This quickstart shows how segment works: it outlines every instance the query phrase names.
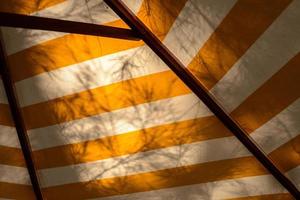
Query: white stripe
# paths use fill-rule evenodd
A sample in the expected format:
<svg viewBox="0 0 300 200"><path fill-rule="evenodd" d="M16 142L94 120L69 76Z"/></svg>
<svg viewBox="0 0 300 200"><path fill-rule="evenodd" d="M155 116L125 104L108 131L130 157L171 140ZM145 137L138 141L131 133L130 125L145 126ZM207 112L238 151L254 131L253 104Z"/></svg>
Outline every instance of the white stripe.
<svg viewBox="0 0 300 200"><path fill-rule="evenodd" d="M212 115L212 114L198 99L194 94L188 94L167 99L156 101L122 109L107 113L102 114L95 116L42 128L36 129L28 131L30 141L33 150L37 150L50 147L79 142L110 136L152 127L164 124L171 123L178 121L187 120Z"/></svg>
<svg viewBox="0 0 300 200"><path fill-rule="evenodd" d="M272 176L268 175L264 175L260 176L256 176L227 180L217 181L199 184L177 187L170 188L129 194L124 195L98 198L93 199L106 200L135 200L139 199L144 200L172 200L176 199L185 200L202 200L211 199L215 200L224 199L254 196L262 195L284 193L288 193Z"/></svg>
<svg viewBox="0 0 300 200"><path fill-rule="evenodd" d="M135 48L101 57L76 64L38 75L31 78L20 81L16 83L16 89L19 96L20 104L22 107L41 102L48 101L55 98L76 93L122 81L141 76L160 72L168 70L167 66L146 46ZM124 69L124 62L126 62L129 61L126 67L128 69Z"/></svg>
<svg viewBox="0 0 300 200"><path fill-rule="evenodd" d="M13 183L17 184L21 184L30 185L30 181L27 169L23 167L17 167L13 166L3 165L0 164L0 182Z"/></svg>
<svg viewBox="0 0 300 200"><path fill-rule="evenodd" d="M7 98L5 92L4 86L1 78L0 80L0 103L5 104L7 104L8 103Z"/></svg>
<svg viewBox="0 0 300 200"><path fill-rule="evenodd" d="M300 134L300 99L298 99L285 109L274 117L269 121L259 128L254 131L250 136L263 148L265 152L269 153L285 143L289 141Z"/></svg>
<svg viewBox="0 0 300 200"><path fill-rule="evenodd" d="M289 177L297 187L299 191L300 189L300 166L298 166L288 172L287 174L286 172L287 177Z"/></svg>
<svg viewBox="0 0 300 200"><path fill-rule="evenodd" d="M20 148L20 146L18 138L16 131L17 130L13 127L4 126L0 125L0 145L3 146L11 147L16 148Z"/></svg>
<svg viewBox="0 0 300 200"><path fill-rule="evenodd" d="M236 0L232 0L218 1L217 4L215 0L189 0L186 4L183 10L177 18L172 28L172 32L165 37L164 43L168 48L185 66L188 65L198 52L203 45L209 38L236 2Z"/></svg>
<svg viewBox="0 0 300 200"><path fill-rule="evenodd" d="M130 50L120 52L100 58L93 59L85 62L49 72L18 82L16 86L21 106L25 106L49 100L71 94L117 82L121 80L126 80L132 78L164 71L170 69L147 47L140 47ZM217 4L212 0L208 1L201 1L191 0L185 6L175 21L174 25L168 33L164 42L186 66L195 55L199 49L213 32L214 28L209 25L217 26L233 5L236 0L229 0L223 3ZM181 34L183 30L187 33L195 33L190 37L198 40L183 40L184 38L175 40L179 42L174 43L173 40ZM198 10L206 10L207 7L210 7L215 13L205 16ZM190 20L182 22L182 18L188 15L192 15ZM196 22L201 22L201 27L193 26ZM183 46L190 47L183 52ZM203 27L207 28L204 32ZM207 16L209 21L207 21Z"/></svg>
<svg viewBox="0 0 300 200"><path fill-rule="evenodd" d="M177 167L213 161L237 158L251 155L239 141L234 137L223 138L210 140L190 144L186 144L179 146L175 146L167 148L139 153L131 155L127 155L93 162L62 167L39 170L39 172L43 178L41 183L42 187L46 187L77 182L83 182L92 180L116 177L136 174Z"/></svg>
<svg viewBox="0 0 300 200"><path fill-rule="evenodd" d="M86 5L86 0L69 0L64 2L45 9L32 14L32 15L45 17L62 19L67 20L84 22L102 24L110 22L119 19L117 15L101 0L89 0ZM3 37L5 41L7 49L6 50L8 55L10 55L43 42L57 38L65 35L68 33L63 33L50 31L46 31L27 29L16 28L2 27ZM142 0L125 0L130 8L136 13L142 4Z"/></svg>
<svg viewBox="0 0 300 200"><path fill-rule="evenodd" d="M216 97L225 109L229 112L233 111L238 106L252 93L282 67L295 55L300 51L300 22L299 24L300 16L300 1L293 1L273 23L266 31L252 46L241 58L227 73L212 89L211 91Z"/></svg>

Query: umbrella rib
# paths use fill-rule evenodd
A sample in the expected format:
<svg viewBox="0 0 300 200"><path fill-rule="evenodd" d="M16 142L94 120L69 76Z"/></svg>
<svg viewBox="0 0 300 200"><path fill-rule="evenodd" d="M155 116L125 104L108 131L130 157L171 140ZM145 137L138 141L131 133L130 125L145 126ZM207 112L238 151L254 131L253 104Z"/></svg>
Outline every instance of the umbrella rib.
<svg viewBox="0 0 300 200"><path fill-rule="evenodd" d="M70 21L51 18L32 16L12 13L0 12L0 26L33 29L51 31L80 34L96 36L116 38L120 39L133 40L140 40L140 37L133 31L129 29L114 27L110 26L100 25L89 23Z"/></svg>
<svg viewBox="0 0 300 200"><path fill-rule="evenodd" d="M26 165L29 175L33 189L35 195L37 200L43 200L43 197L37 173L37 170L33 160L32 151L30 145L26 127L25 124L24 119L22 115L22 111L20 107L16 91L15 86L12 80L11 74L8 62L4 44L2 38L1 31L0 33L0 72L2 79L8 102L18 137L24 157Z"/></svg>

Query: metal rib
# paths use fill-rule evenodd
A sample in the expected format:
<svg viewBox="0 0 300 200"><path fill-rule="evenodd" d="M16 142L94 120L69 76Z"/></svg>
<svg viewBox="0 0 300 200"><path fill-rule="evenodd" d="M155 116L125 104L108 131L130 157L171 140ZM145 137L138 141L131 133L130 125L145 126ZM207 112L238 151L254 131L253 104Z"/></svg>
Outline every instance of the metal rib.
<svg viewBox="0 0 300 200"><path fill-rule="evenodd" d="M4 26L20 28L36 29L41 30L53 31L69 33L73 33L87 35L116 38L120 39L133 40L140 40L140 37L136 33L129 29L120 28L95 24L80 22L71 21L49 18L33 16L19 14L0 12L0 26Z"/></svg>
<svg viewBox="0 0 300 200"><path fill-rule="evenodd" d="M30 146L26 128L22 114L21 108L20 108L16 92L9 68L7 58L7 56L5 52L4 45L2 38L1 31L0 34L0 64L1 62L0 70L4 86L8 101L12 116L18 136L21 147L24 157L29 174L31 182L34 192L36 196L36 199L41 200L43 199L42 193L40 187L36 169L33 161L31 148Z"/></svg>

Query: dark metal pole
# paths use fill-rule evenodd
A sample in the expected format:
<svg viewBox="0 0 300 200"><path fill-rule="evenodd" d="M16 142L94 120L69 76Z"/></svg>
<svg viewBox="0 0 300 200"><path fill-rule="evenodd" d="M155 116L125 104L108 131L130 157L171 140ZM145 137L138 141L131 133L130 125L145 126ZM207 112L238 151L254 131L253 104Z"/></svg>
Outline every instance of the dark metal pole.
<svg viewBox="0 0 300 200"><path fill-rule="evenodd" d="M100 25L88 23L71 21L49 18L33 16L25 15L10 13L0 12L0 26L4 26L20 28L36 29L41 30L53 31L79 34L90 35L105 37L109 37L122 39L133 40L140 40L140 37L136 33L129 29L120 28L109 26Z"/></svg>
<svg viewBox="0 0 300 200"><path fill-rule="evenodd" d="M246 132L240 127L236 121L229 116L226 112L209 93L205 87L201 83L173 54L163 45L160 41L130 10L121 0L104 0L119 16L122 19L127 23L132 30L137 32L148 46L160 57L181 80L200 98L203 102L216 116L242 143L273 176L297 199L300 199L300 193L293 183L282 173Z"/></svg>
<svg viewBox="0 0 300 200"><path fill-rule="evenodd" d="M7 56L5 52L5 47L2 38L1 31L0 34L0 73L2 77L3 83L6 93L10 108L13 120L14 120L15 126L17 132L21 147L29 174L32 186L37 199L38 200L42 200L43 198L39 183L36 169L33 161L31 148L29 142L27 132L23 118L21 108L20 108L16 92L11 76L10 70L8 65Z"/></svg>

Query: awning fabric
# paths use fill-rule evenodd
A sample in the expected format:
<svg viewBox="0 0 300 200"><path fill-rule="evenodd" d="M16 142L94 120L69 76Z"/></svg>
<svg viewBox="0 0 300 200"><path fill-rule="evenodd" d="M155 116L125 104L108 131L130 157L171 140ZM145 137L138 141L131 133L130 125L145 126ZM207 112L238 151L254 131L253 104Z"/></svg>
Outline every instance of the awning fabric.
<svg viewBox="0 0 300 200"><path fill-rule="evenodd" d="M187 87L150 48L141 41L135 41L47 31L2 27L1 29L16 90L23 114L43 195L48 200L71 199L143 200L248 199L293 199L285 189ZM296 186L300 189L300 30L300 0L226 0L222 1L206 0L123 0L126 4L201 82L227 111L255 141ZM34 195L2 83L0 83L0 199L35 199ZM124 27L128 26L101 0L23 0L2 0L0 4L1 11Z"/></svg>

